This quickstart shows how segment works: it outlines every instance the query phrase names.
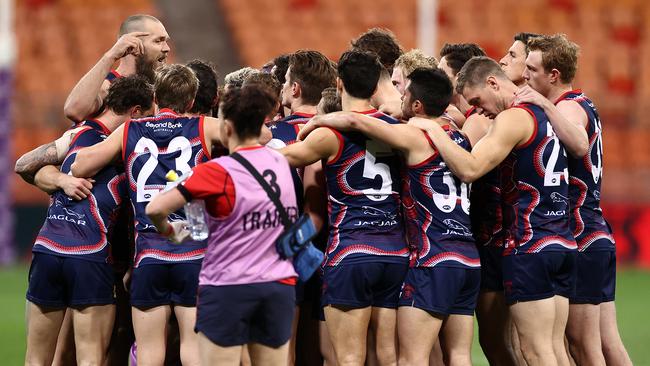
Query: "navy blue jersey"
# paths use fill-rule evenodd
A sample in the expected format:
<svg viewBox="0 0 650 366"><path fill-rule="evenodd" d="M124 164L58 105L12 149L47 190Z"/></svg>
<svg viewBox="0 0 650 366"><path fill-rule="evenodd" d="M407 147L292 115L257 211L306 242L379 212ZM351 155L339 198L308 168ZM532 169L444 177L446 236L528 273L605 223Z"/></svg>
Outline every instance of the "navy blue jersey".
<svg viewBox="0 0 650 366"><path fill-rule="evenodd" d="M500 169L497 167L485 175L474 182L471 187L470 200L472 207L470 215L474 237L477 246L486 246L503 247L503 231L502 206L500 182ZM478 112L474 106L466 111L465 116L467 118Z"/></svg>
<svg viewBox="0 0 650 366"><path fill-rule="evenodd" d="M328 242L326 265L333 266L340 264L344 259L346 263L359 262L394 262L401 263L408 260L408 252L402 220L400 194L400 174L401 166L400 157L389 147L356 132L343 133L333 130L339 140L339 154L324 166L328 191L328 205L330 236ZM376 122L396 124L401 122L374 109L364 114L380 119Z"/></svg>
<svg viewBox="0 0 650 366"><path fill-rule="evenodd" d="M109 81L111 84L115 80L122 77L116 70L111 70L107 75L105 78L105 80Z"/></svg>
<svg viewBox="0 0 650 366"><path fill-rule="evenodd" d="M123 155L129 186L129 194L134 212L136 235L136 249L134 263L136 267L142 264L172 262L190 262L203 258L207 242L185 242L181 245L175 244L159 234L153 224L145 213L145 207L152 198L172 183L168 183L165 177L169 170L174 170L180 175L187 173L195 166L209 159L203 135L203 117L182 117L168 109L162 109L159 114L153 117L138 119L126 122L124 130ZM181 209L169 215L168 220L173 221L185 220L185 212Z"/></svg>
<svg viewBox="0 0 650 366"><path fill-rule="evenodd" d="M594 251L615 251L615 242L609 226L603 216L600 206L600 196L602 180L603 155L601 122L597 111L592 101L579 90L566 92L557 100L556 104L563 100L572 100L578 103L586 113L588 120L586 128L589 141L589 149L587 154L582 158L569 157L569 196L571 207L571 228L577 242L579 251L589 250Z"/></svg>
<svg viewBox="0 0 650 366"><path fill-rule="evenodd" d="M313 115L299 113L301 114L292 114L278 121L272 122L268 126L272 134L272 140L268 142L266 146L276 149L280 149L296 142L298 133L300 130L300 125L306 124ZM304 190L302 179L304 174L304 168L296 168L291 170L297 197L297 203L299 208L302 212L304 200L303 194Z"/></svg>
<svg viewBox="0 0 650 366"><path fill-rule="evenodd" d="M505 249L504 254L533 253L544 251L564 251L576 249L576 243L569 227L569 212L568 161L565 149L556 135L547 116L540 107L530 104L515 106L526 111L534 118L535 129L531 137L524 145L514 148L509 155L500 166L502 196L504 201L503 210L503 220L505 240Z"/></svg>
<svg viewBox="0 0 650 366"><path fill-rule="evenodd" d="M470 212L469 187L453 175L437 151L431 157L416 165L409 166L407 178L410 186L410 196L414 199L419 231L419 239L414 266L419 267L432 267L437 266L467 268L475 268L480 267L479 255L472 234L469 212ZM464 134L454 129L444 126L450 138L468 152L472 149L469 141ZM435 149L433 143L429 140L431 146Z"/></svg>
<svg viewBox="0 0 650 366"><path fill-rule="evenodd" d="M98 262L110 262L110 250L107 238L109 228L112 226L115 212L127 193L126 177L123 173L119 174L115 167L107 166L94 176L95 182L89 196L85 200L77 201L70 198L61 190L54 192L51 197L46 220L37 237L33 248L34 252L46 253ZM86 120L81 125L82 129L76 134L70 145L68 152L60 169L62 173L70 174L70 168L76 157L77 151L85 147L91 146L103 141L110 132L99 120Z"/></svg>

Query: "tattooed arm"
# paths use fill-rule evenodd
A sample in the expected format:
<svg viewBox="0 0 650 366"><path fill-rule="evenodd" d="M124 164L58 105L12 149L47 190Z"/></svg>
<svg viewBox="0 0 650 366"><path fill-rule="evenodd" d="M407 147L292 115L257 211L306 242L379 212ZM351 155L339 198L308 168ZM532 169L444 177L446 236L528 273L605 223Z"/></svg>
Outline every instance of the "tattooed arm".
<svg viewBox="0 0 650 366"><path fill-rule="evenodd" d="M21 176L28 184L35 184L34 180L37 172L43 167L47 165L58 165L62 164L68 150L70 143L75 135L82 128L76 128L65 132L62 136L55 141L42 145L31 151L23 155L16 161L15 168L15 172Z"/></svg>

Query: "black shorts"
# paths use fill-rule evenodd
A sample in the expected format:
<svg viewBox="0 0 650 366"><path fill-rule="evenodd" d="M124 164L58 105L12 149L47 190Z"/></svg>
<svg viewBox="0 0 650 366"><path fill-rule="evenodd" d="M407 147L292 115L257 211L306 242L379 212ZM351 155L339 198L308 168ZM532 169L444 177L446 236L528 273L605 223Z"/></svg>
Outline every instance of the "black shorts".
<svg viewBox="0 0 650 366"><path fill-rule="evenodd" d="M584 252L578 252L576 258L577 271L576 286L576 294L570 298L570 302L576 304L592 304L597 305L604 302L614 301L615 296L616 276L616 251L588 251Z"/></svg>
<svg viewBox="0 0 650 366"><path fill-rule="evenodd" d="M363 308L368 306L390 308L397 308L400 290L408 269L408 262L402 263L380 263L376 262L345 264L324 267L323 288L321 302L321 306L333 305L346 306L354 308Z"/></svg>
<svg viewBox="0 0 650 366"><path fill-rule="evenodd" d="M211 342L223 347L227 347L252 343L259 343L270 347L277 348L288 342L291 336L295 305L295 287L277 282L266 282L253 284L221 286L200 286L197 307L197 318L195 331L203 333Z"/></svg>
<svg viewBox="0 0 650 366"><path fill-rule="evenodd" d="M445 315L455 314L473 316L480 287L481 275L480 269L476 268L437 267L425 268L409 268L402 290L399 303L399 307L406 306L414 307L436 314Z"/></svg>
<svg viewBox="0 0 650 366"><path fill-rule="evenodd" d="M31 302L41 306L57 308L115 304L114 272L111 265L107 263L97 262L36 252L33 256L29 274L29 283L26 298Z"/></svg>
<svg viewBox="0 0 650 366"><path fill-rule="evenodd" d="M501 292L504 290L503 285L503 271L502 267L503 253L503 247L485 246L481 246L479 249L481 268L481 291L496 291Z"/></svg>
<svg viewBox="0 0 650 366"><path fill-rule="evenodd" d="M133 269L130 289L131 305L138 308L144 308L157 306L174 304L186 306L196 306L196 300L198 285L198 278L201 267L201 263L166 263L162 264L146 264Z"/></svg>
<svg viewBox="0 0 650 366"><path fill-rule="evenodd" d="M511 254L503 257L503 276L506 301L510 304L517 302L540 300L553 297L557 295L569 298L575 295L576 277L576 251L559 251L557 252L546 252L526 254Z"/></svg>

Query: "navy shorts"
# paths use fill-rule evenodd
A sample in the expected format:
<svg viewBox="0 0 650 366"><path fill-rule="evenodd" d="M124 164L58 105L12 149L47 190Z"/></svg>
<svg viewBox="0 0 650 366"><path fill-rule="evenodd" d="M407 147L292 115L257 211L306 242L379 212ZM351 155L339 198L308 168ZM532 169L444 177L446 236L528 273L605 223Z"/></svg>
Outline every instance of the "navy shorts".
<svg viewBox="0 0 650 366"><path fill-rule="evenodd" d="M539 300L549 298L557 295L570 298L575 294L576 280L576 251L571 251L556 252L545 252L528 254L516 254L508 255L503 258L503 276L506 301L510 304L518 302Z"/></svg>
<svg viewBox="0 0 650 366"><path fill-rule="evenodd" d="M345 306L355 308L362 308L370 306L388 308L397 308L400 290L408 268L408 261L403 263L384 263L376 262L345 264L325 267L323 279L321 303L322 306L332 305Z"/></svg>
<svg viewBox="0 0 650 366"><path fill-rule="evenodd" d="M97 262L82 259L35 252L33 256L29 274L29 283L26 298L31 302L40 306L57 308L115 304L114 272L111 265L107 263Z"/></svg>
<svg viewBox="0 0 650 366"><path fill-rule="evenodd" d="M295 307L295 287L277 282L268 282L252 284L220 286L200 286L199 290L195 331L203 333L211 342L223 347L227 347L252 343L258 343L275 348L282 346L290 340Z"/></svg>
<svg viewBox="0 0 650 366"><path fill-rule="evenodd" d="M178 263L146 264L133 269L130 289L131 305L138 308L144 308L157 306L174 304L186 306L195 306L198 286L198 278L201 267L201 263Z"/></svg>
<svg viewBox="0 0 650 366"><path fill-rule="evenodd" d="M576 286L576 294L570 298L570 302L576 304L592 304L597 305L603 302L614 301L615 296L616 274L616 255L615 251L589 251L585 252L578 252L576 258L577 271Z"/></svg>
<svg viewBox="0 0 650 366"><path fill-rule="evenodd" d="M426 268L417 267L409 269L400 295L399 306L409 306L424 310L428 312L443 315L455 314L473 316L480 288L481 274L480 269L474 268L438 267Z"/></svg>
<svg viewBox="0 0 650 366"><path fill-rule="evenodd" d="M503 272L502 268L503 252L503 247L487 246L481 246L479 249L481 268L481 291L496 291L501 292L504 290L503 283Z"/></svg>

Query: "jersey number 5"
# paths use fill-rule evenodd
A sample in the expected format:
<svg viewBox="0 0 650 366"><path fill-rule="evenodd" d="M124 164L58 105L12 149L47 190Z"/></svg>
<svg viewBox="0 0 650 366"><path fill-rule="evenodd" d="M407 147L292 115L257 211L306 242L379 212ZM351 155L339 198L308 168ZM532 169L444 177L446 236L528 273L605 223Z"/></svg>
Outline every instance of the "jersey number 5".
<svg viewBox="0 0 650 366"><path fill-rule="evenodd" d="M366 143L366 151L364 161L363 177L374 180L379 176L381 181L381 188L379 189L371 188L363 189L363 192L368 199L379 202L385 200L392 192L392 180L389 166L384 163L377 163L377 155L381 153L389 154L393 152L389 147L384 144L369 139Z"/></svg>

